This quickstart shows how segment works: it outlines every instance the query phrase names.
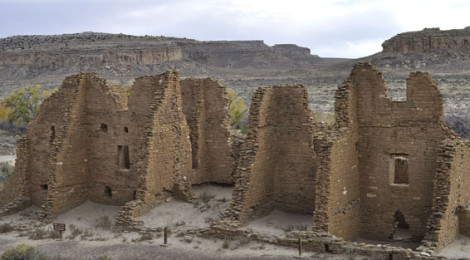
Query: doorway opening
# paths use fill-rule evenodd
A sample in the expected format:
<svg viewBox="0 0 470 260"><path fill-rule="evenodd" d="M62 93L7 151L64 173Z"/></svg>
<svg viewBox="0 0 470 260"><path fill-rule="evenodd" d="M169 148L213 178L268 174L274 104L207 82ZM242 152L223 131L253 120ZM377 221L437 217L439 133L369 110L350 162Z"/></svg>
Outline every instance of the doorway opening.
<svg viewBox="0 0 470 260"><path fill-rule="evenodd" d="M410 231L410 227L408 223L406 221L404 214L399 210L395 212L393 222L393 232L390 237L391 240L398 241L411 241L412 237L412 235Z"/></svg>

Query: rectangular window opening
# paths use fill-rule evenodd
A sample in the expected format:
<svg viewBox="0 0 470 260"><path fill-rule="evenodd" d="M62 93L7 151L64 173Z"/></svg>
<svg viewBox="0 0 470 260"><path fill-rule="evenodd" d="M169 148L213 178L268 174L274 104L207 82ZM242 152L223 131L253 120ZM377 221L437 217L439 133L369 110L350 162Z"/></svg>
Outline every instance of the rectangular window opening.
<svg viewBox="0 0 470 260"><path fill-rule="evenodd" d="M129 150L128 146L124 146L118 145L118 167L121 169L130 169Z"/></svg>
<svg viewBox="0 0 470 260"><path fill-rule="evenodd" d="M392 155L392 171L393 177L392 175L393 184L409 184L408 163L408 158L406 154L396 154Z"/></svg>

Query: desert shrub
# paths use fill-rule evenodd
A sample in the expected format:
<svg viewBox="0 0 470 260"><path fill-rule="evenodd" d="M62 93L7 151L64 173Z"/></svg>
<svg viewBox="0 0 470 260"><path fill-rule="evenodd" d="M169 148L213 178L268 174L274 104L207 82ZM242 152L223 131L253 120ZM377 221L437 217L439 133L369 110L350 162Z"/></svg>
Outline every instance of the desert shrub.
<svg viewBox="0 0 470 260"><path fill-rule="evenodd" d="M93 236L93 232L89 229L84 229L83 231L83 235L82 233L80 239L83 240L89 237L92 237Z"/></svg>
<svg viewBox="0 0 470 260"><path fill-rule="evenodd" d="M46 260L47 258L35 247L29 245L21 244L17 246L6 250L2 255L2 260Z"/></svg>
<svg viewBox="0 0 470 260"><path fill-rule="evenodd" d="M47 238L54 239L58 239L62 238L61 232L50 229L46 230L41 228L36 228L34 231L29 234L29 238L34 240L47 239Z"/></svg>
<svg viewBox="0 0 470 260"><path fill-rule="evenodd" d="M14 167L12 166L7 162L0 162L0 182L3 182L13 171Z"/></svg>
<svg viewBox="0 0 470 260"><path fill-rule="evenodd" d="M10 223L2 223L4 224L0 224L0 233L7 233L13 231L13 228Z"/></svg>
<svg viewBox="0 0 470 260"><path fill-rule="evenodd" d="M208 203L211 199L215 197L216 196L206 191L205 191L199 195L199 199L205 203Z"/></svg>
<svg viewBox="0 0 470 260"><path fill-rule="evenodd" d="M446 123L460 136L467 139L470 139L470 114L463 114L449 113L451 114L446 114L444 118Z"/></svg>
<svg viewBox="0 0 470 260"><path fill-rule="evenodd" d="M53 230L49 230L47 231L48 237L48 238L55 239L61 239L62 237L62 233L58 231Z"/></svg>
<svg viewBox="0 0 470 260"><path fill-rule="evenodd" d="M30 233L29 238L35 240L43 239L47 238L47 231L43 229L39 228L36 228L35 230Z"/></svg>
<svg viewBox="0 0 470 260"><path fill-rule="evenodd" d="M152 234L150 233L142 233L139 239L137 240L141 241L145 241L152 240L154 238Z"/></svg>
<svg viewBox="0 0 470 260"><path fill-rule="evenodd" d="M222 247L224 249L228 249L230 246L230 242L226 237L223 242Z"/></svg>
<svg viewBox="0 0 470 260"><path fill-rule="evenodd" d="M83 231L83 230L79 228L72 224L69 225L69 231L70 229L71 233L68 238L70 239L74 239L75 238L84 232Z"/></svg>
<svg viewBox="0 0 470 260"><path fill-rule="evenodd" d="M112 221L109 216L105 215L100 217L99 217L96 222L96 225L94 226L102 228L106 230L110 230L112 225Z"/></svg>

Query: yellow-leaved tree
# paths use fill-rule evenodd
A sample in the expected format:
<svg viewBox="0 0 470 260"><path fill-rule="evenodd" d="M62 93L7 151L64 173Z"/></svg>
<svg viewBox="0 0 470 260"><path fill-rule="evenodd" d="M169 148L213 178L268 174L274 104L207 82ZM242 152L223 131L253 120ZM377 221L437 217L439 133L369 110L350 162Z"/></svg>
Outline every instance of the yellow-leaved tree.
<svg viewBox="0 0 470 260"><path fill-rule="evenodd" d="M10 112L10 108L6 107L3 103L0 103L0 122L3 121L7 120L8 118L8 116Z"/></svg>
<svg viewBox="0 0 470 260"><path fill-rule="evenodd" d="M231 125L233 129L239 130L243 133L246 133L247 127L247 116L248 110L244 103L243 99L241 97L237 96L234 90L228 88L227 93L228 91L229 105L230 125Z"/></svg>
<svg viewBox="0 0 470 260"><path fill-rule="evenodd" d="M41 91L42 87L43 86L37 85L35 86L25 86L20 89L16 89L11 92L10 95L3 99L1 103L3 108L7 111L7 118L10 123L15 125L19 127L26 127L28 123L32 120L37 113L39 108L40 103L45 99L49 97L52 93L48 91ZM55 88L53 92L58 91Z"/></svg>

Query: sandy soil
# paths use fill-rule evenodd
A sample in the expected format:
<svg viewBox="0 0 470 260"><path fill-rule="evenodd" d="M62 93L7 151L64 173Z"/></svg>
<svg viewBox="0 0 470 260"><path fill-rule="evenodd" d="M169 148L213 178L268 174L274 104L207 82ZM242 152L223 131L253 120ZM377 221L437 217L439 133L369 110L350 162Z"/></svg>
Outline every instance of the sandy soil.
<svg viewBox="0 0 470 260"><path fill-rule="evenodd" d="M194 203L186 203L176 200L171 201L155 208L138 219L144 221L144 225L147 227L162 227L166 226L179 228L178 227L182 226L187 229L190 228L202 228L209 227L211 223L220 220L221 216L228 206L231 199L233 187L209 185L201 185L192 187L197 199Z"/></svg>
<svg viewBox="0 0 470 260"><path fill-rule="evenodd" d="M246 228L248 228L260 234L263 234L269 236L276 236L281 237L285 236L287 232L297 230L311 230L313 218L312 214L298 214L286 213L278 210L274 210L266 216L254 220L249 223Z"/></svg>
<svg viewBox="0 0 470 260"><path fill-rule="evenodd" d="M459 235L459 237L452 243L440 251L437 255L440 256L444 256L450 259L470 259L470 237Z"/></svg>
<svg viewBox="0 0 470 260"><path fill-rule="evenodd" d="M33 240L28 237L31 232L12 231L0 234L0 252L17 244L24 243L36 246L51 259L97 259L105 254L113 259L291 259L298 256L297 249L262 243L245 239L234 240L230 239L207 239L188 234L186 231L196 228L208 227L212 221L217 221L230 202L232 188L208 185L194 186L197 201L190 203L174 200L159 206L140 218L144 222L145 226L154 228L168 226L171 232L168 237L169 245L165 247L161 246L163 242L162 232L158 232L150 237L143 233L113 230L115 216L119 210L119 206L100 205L89 201L57 217L53 223L66 223L67 229L63 234L62 239L45 239ZM284 236L286 231L310 229L312 216L308 215L292 214L274 210L268 215L254 220L245 227L262 234L270 236ZM458 258L467 257L464 252L470 252L470 238L462 237L440 253L439 255ZM0 225L7 223L33 223L39 208L33 206L21 212L0 218ZM368 258L343 255L320 254L309 252L304 252L302 258L347 260ZM103 219L112 220L109 226L103 225ZM40 228L46 230L52 230L52 224Z"/></svg>
<svg viewBox="0 0 470 260"><path fill-rule="evenodd" d="M0 162L7 162L11 164L11 165L15 165L15 161L16 157L15 155L0 155Z"/></svg>
<svg viewBox="0 0 470 260"><path fill-rule="evenodd" d="M28 238L27 234L17 231L0 234L0 251L21 243L26 243L36 246L43 252L53 259L96 259L100 256L107 255L114 259L289 259L298 256L298 251L294 248L281 247L248 240L214 239L206 239L186 234L186 230L195 228L208 227L212 221L217 221L221 214L229 204L233 188L207 185L195 186L195 192L197 199L193 204L175 200L157 207L147 214L139 218L144 221L146 227L161 227L169 225L171 233L168 238L169 246L165 247L161 246L163 242L162 233L150 238L145 238L142 234L135 232L123 232L113 231L112 226L109 230L102 226L102 220L105 216L113 221L120 207L97 204L89 201L57 217L53 223L66 223L67 229L60 240L49 239L33 240ZM250 227L262 231L272 227L280 232L289 222L289 215L275 210L270 215L255 221ZM1 218L0 223L27 223L33 221L39 208L31 207L21 212ZM302 257L320 259L350 259L345 256L304 252ZM74 237L72 233L72 229L79 230L80 234ZM46 230L52 230L52 223L42 228ZM269 223L263 223L265 218ZM300 219L307 219L303 215Z"/></svg>

